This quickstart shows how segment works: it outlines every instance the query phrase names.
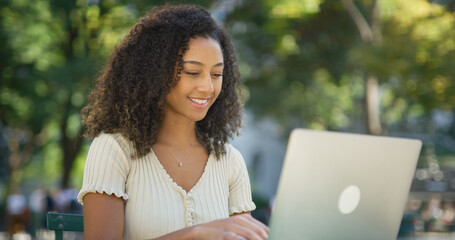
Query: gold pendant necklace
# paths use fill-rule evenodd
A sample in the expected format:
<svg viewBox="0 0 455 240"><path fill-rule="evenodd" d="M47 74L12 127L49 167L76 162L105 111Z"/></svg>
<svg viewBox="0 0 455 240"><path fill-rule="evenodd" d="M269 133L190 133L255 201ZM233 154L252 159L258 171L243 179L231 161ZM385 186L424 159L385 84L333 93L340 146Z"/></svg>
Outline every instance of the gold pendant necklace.
<svg viewBox="0 0 455 240"><path fill-rule="evenodd" d="M176 161L177 162L179 167L182 167L183 165L183 161L178 161L178 159L176 157L167 145L165 145L166 149L169 151L172 156ZM185 155L186 156L182 159L185 160L186 160L188 156L189 156L192 151L190 151L189 154Z"/></svg>

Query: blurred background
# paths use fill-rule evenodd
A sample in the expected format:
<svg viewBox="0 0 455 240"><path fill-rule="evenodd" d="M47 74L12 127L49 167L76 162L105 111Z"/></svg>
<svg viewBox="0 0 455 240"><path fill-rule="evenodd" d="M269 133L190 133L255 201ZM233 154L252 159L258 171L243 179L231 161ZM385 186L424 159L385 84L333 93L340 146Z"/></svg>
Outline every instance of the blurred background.
<svg viewBox="0 0 455 240"><path fill-rule="evenodd" d="M254 198L258 208L253 215L267 223L270 215L270 203L274 200L289 133L295 127L417 138L424 143L400 230L400 239L454 239L455 228L455 0L279 0L186 0L171 3L194 3L207 7L216 19L230 32L239 57L243 94L246 100L245 125L243 135L232 142L242 152L249 168ZM80 110L86 103L86 96L110 52L145 11L166 1L126 0L0 0L0 240L14 234L17 239L52 239L52 235L44 232L44 212L51 211L81 213L81 206L74 200L82 181L84 164L90 141L82 138Z"/></svg>

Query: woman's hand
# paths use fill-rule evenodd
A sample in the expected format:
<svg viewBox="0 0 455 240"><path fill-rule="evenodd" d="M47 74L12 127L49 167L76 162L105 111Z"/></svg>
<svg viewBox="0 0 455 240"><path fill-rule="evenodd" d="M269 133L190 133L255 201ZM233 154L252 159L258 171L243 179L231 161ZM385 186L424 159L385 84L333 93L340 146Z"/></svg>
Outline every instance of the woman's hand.
<svg viewBox="0 0 455 240"><path fill-rule="evenodd" d="M264 240L268 238L268 232L269 230L267 226L255 219L248 213L244 213L242 214L238 214L225 219L216 220L208 223L194 226L190 233L190 239L206 239L229 240L239 240L243 239L252 240Z"/></svg>

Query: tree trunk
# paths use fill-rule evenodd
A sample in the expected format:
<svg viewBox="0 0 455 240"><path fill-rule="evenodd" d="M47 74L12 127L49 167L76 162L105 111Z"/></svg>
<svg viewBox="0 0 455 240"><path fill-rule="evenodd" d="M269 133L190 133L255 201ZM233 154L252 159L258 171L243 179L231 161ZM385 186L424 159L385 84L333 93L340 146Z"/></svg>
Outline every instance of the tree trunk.
<svg viewBox="0 0 455 240"><path fill-rule="evenodd" d="M63 152L63 173L61 183L61 188L64 189L70 187L70 175L73 165L74 161L81 149L82 143L81 130L77 133L76 137L71 138L66 134L68 118L73 107L71 103L71 92L66 104L62 121L60 124L60 132L61 136L60 145ZM66 19L67 25L68 40L67 44L64 46L66 59L68 61L74 60L74 50L73 46L74 42L79 35L79 28L77 28L72 25L71 14L71 8L65 8L67 18Z"/></svg>
<svg viewBox="0 0 455 240"><path fill-rule="evenodd" d="M358 30L363 43L372 46L378 46L382 45L382 37L380 23L380 14L378 5L376 0L372 0L371 24L369 24L365 17L361 13L356 6L351 0L341 0L341 2L354 22ZM367 72L367 70L363 69L364 75L364 98L365 120L365 127L367 133L375 135L381 135L383 132L380 120L380 105L379 86L377 77Z"/></svg>
<svg viewBox="0 0 455 240"><path fill-rule="evenodd" d="M75 138L68 138L64 132L63 133L63 138L61 142L62 147L63 151L63 173L61 185L62 189L64 189L70 187L70 174L75 160L77 156L80 151L82 144L82 138L79 132Z"/></svg>
<svg viewBox="0 0 455 240"><path fill-rule="evenodd" d="M61 187L64 189L69 187L70 175L73 164L77 156L80 151L82 144L82 139L80 129L74 138L70 138L66 133L69 115L70 115L71 102L68 98L66 109L64 114L62 120L60 127L61 139L60 144L63 151L63 174L62 178Z"/></svg>
<svg viewBox="0 0 455 240"><path fill-rule="evenodd" d="M368 134L378 135L382 134L382 129L380 121L379 110L380 105L379 100L380 100L379 93L378 81L376 77L365 75L364 92L364 102L366 117L366 126Z"/></svg>

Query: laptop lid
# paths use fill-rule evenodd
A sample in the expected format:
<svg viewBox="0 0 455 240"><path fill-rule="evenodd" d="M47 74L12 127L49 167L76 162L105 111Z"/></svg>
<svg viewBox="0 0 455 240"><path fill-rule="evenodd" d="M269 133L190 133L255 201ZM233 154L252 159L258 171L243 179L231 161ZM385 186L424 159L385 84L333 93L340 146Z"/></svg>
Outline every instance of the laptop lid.
<svg viewBox="0 0 455 240"><path fill-rule="evenodd" d="M271 219L269 239L275 240L280 239L317 240L321 239L380 240L396 239L422 144L420 140L342 133L296 129L291 133L278 188L276 200Z"/></svg>

